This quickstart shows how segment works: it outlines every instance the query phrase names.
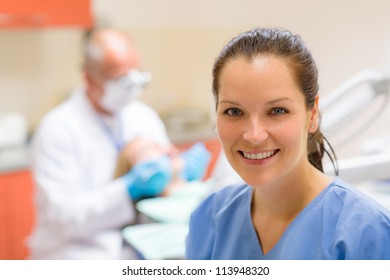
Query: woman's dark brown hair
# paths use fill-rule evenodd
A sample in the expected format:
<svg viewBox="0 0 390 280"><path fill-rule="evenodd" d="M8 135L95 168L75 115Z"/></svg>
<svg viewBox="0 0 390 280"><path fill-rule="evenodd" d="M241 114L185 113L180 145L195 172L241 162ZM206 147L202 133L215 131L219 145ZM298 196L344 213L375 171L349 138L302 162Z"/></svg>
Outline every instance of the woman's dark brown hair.
<svg viewBox="0 0 390 280"><path fill-rule="evenodd" d="M292 34L289 30L274 28L258 28L240 34L227 43L221 51L214 64L213 71L213 82L212 87L216 105L218 107L219 78L222 70L226 63L238 57L244 56L249 59L253 59L260 56L275 56L283 58L287 63L291 69L297 84L300 88L305 98L306 106L309 109L313 108L319 89L318 80L318 71L314 60L310 52L299 35ZM308 138L308 158L310 163L318 169L323 172L322 159L325 152L328 155L333 164L336 174L338 174L336 156L330 144L323 135L319 126L315 133L309 133ZM325 148L325 143L329 146L330 152Z"/></svg>

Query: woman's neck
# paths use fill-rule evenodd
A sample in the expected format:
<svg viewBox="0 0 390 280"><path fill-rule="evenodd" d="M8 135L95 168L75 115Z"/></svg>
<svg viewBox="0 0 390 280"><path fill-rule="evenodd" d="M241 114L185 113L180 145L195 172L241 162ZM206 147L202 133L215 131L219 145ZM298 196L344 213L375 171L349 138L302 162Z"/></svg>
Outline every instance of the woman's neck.
<svg viewBox="0 0 390 280"><path fill-rule="evenodd" d="M333 179L325 175L310 165L310 168L303 172L294 172L300 176L285 178L274 184L267 186L261 186L254 189L251 209L252 221L260 242L263 254L267 254L275 245L280 239L289 225L307 205L325 189Z"/></svg>
<svg viewBox="0 0 390 280"><path fill-rule="evenodd" d="M252 206L252 212L254 211L258 212L257 215L267 216L273 219L292 220L316 197L328 186L332 179L318 170L311 165L299 172L295 172L296 176L289 176L280 180L269 186L265 186L255 187L253 195Z"/></svg>

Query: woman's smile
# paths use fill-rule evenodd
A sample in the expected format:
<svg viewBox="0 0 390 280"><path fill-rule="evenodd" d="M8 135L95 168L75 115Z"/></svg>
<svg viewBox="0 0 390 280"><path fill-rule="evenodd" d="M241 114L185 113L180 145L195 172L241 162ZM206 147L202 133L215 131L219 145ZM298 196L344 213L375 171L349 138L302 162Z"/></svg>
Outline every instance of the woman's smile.
<svg viewBox="0 0 390 280"><path fill-rule="evenodd" d="M253 151L249 151L239 150L238 153L246 160L250 163L252 164L255 163L263 163L268 162L268 159L270 159L274 157L279 151L279 149L273 149L273 150Z"/></svg>

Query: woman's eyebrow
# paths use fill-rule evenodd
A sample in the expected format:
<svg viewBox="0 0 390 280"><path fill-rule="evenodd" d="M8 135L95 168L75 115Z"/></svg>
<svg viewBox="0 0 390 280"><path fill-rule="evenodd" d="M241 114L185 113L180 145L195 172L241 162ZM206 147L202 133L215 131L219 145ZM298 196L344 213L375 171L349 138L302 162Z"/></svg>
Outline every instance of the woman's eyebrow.
<svg viewBox="0 0 390 280"><path fill-rule="evenodd" d="M272 100L267 102L266 104L271 105L276 103L288 101L289 102L294 102L294 100L290 98L286 97L282 97L284 98L280 98Z"/></svg>
<svg viewBox="0 0 390 280"><path fill-rule="evenodd" d="M284 98L279 98L266 102L267 105L271 105L276 103L288 101L286 102L294 102L294 100L290 98L286 97L282 97ZM239 105L239 103L234 101L226 100L222 100L218 102L218 104L222 104L225 103L233 105Z"/></svg>
<svg viewBox="0 0 390 280"><path fill-rule="evenodd" d="M226 103L232 105L238 105L240 104L234 101L226 100L222 100L217 103L220 104Z"/></svg>

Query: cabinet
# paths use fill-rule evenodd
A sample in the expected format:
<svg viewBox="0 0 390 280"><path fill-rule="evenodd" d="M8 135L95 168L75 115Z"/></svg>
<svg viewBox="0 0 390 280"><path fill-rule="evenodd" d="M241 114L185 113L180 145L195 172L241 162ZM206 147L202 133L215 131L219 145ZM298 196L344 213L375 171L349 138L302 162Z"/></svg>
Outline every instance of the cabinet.
<svg viewBox="0 0 390 280"><path fill-rule="evenodd" d="M32 178L28 170L23 170L21 171L16 171L0 174L0 259L16 260L21 259L26 259L29 255L28 250L25 244L26 238L31 232L34 222L34 209L32 200L33 194L33 187Z"/></svg>
<svg viewBox="0 0 390 280"><path fill-rule="evenodd" d="M77 27L88 28L92 26L91 5L91 0L60 0L56 1L50 0L0 0L0 28L27 28L50 27Z"/></svg>

